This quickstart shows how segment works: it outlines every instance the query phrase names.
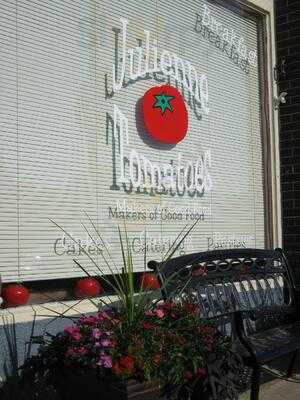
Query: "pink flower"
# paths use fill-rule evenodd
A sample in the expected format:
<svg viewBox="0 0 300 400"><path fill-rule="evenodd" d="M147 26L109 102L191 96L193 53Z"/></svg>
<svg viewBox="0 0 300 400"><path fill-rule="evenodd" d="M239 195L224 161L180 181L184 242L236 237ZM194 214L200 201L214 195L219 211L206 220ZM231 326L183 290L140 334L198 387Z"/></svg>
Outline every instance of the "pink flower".
<svg viewBox="0 0 300 400"><path fill-rule="evenodd" d="M156 310L156 315L159 319L163 319L165 315L164 311L160 309Z"/></svg>
<svg viewBox="0 0 300 400"><path fill-rule="evenodd" d="M92 335L93 339L99 339L100 337L101 335L102 337L102 331L98 328L94 328L92 331Z"/></svg>
<svg viewBox="0 0 300 400"><path fill-rule="evenodd" d="M143 320L142 324L143 328L147 330L152 329L156 328L155 327L155 325L151 323L145 322Z"/></svg>
<svg viewBox="0 0 300 400"><path fill-rule="evenodd" d="M105 339L101 341L101 345L104 347L112 347L113 343L111 340Z"/></svg>
<svg viewBox="0 0 300 400"><path fill-rule="evenodd" d="M144 312L144 315L148 317L151 317L155 315L155 314L152 310L148 310Z"/></svg>
<svg viewBox="0 0 300 400"><path fill-rule="evenodd" d="M81 337L81 335L80 328L71 326L64 329L64 332L68 334L72 339L76 341L80 341Z"/></svg>
<svg viewBox="0 0 300 400"><path fill-rule="evenodd" d="M92 326L96 324L98 321L97 317L93 316L86 316L88 317L83 317L79 318L79 323L83 325L88 325Z"/></svg>
<svg viewBox="0 0 300 400"><path fill-rule="evenodd" d="M112 368L112 358L110 356L103 353L103 354L100 355L100 358L98 362L97 361L97 365L101 366L105 368Z"/></svg>

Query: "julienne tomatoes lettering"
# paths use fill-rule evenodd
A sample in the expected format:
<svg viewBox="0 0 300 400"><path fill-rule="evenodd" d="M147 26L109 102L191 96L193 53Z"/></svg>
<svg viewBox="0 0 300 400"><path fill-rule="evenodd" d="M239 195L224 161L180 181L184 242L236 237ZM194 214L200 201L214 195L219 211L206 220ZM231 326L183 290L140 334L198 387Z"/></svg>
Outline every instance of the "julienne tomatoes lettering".
<svg viewBox="0 0 300 400"><path fill-rule="evenodd" d="M144 95L141 102L142 112L145 128L152 139L165 144L176 144L183 140L186 135L188 127L188 114L182 95L175 87L168 85L151 87Z"/></svg>

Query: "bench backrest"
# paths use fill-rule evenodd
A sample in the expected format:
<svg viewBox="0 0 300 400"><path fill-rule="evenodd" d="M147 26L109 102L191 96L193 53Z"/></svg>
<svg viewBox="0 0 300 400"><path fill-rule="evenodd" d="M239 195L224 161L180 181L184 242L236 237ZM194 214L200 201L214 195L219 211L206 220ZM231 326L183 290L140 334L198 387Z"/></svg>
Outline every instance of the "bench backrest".
<svg viewBox="0 0 300 400"><path fill-rule="evenodd" d="M190 254L170 259L165 263L160 264L154 261L148 262L148 267L157 271L161 284L164 298L174 298L179 301L185 297L199 304L205 318L217 318L222 329L226 331L230 330L229 315L238 310L252 310L254 318L246 318L244 322L247 334L276 325L288 320L295 311L294 293L292 280L287 260L281 249L272 250L250 249L228 249Z"/></svg>

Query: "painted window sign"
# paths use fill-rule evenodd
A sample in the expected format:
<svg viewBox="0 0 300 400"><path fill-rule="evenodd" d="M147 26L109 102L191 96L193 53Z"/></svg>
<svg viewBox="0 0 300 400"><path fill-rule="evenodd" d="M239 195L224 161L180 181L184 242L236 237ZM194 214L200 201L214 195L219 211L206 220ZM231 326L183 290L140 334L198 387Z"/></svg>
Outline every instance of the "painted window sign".
<svg viewBox="0 0 300 400"><path fill-rule="evenodd" d="M127 46L127 27L129 23L128 19L124 18L119 18L122 25L122 62L120 76L119 80L117 80L115 71L116 67L112 69L113 79L113 91L116 92L120 90L124 87L126 70L128 70L129 80L132 81L145 77L148 73L155 74L160 72L164 75L173 77L178 83L182 83L189 91L190 95L199 103L202 104L202 108L206 114L209 110L208 105L208 89L207 78L205 74L198 75L196 69L190 62L167 50L163 50L159 56L157 45L157 39L154 39L151 47L152 55L150 52L150 31L144 29L145 39L145 50L140 46L128 49ZM143 52L145 60L143 69ZM152 67L149 66L152 58ZM129 57L128 64L125 62ZM188 79L186 75L187 71Z"/></svg>
<svg viewBox="0 0 300 400"><path fill-rule="evenodd" d="M251 50L247 45L244 37L240 35L235 28L224 25L221 20L215 17L212 9L207 4L203 4L203 10L202 14L197 14L196 27L199 23L200 32L204 27L204 31L208 31L208 40L228 55L230 54L237 64L238 64L247 71L247 66L257 66L257 50Z"/></svg>
<svg viewBox="0 0 300 400"><path fill-rule="evenodd" d="M9 206L0 210L3 226L1 239L0 268L5 280L28 280L73 277L81 274L71 259L76 258L93 272L93 268L79 247L49 223L50 217L71 232L94 259L100 261L102 246L107 246L117 261L120 255L116 226L125 223L133 240L132 249L137 265L143 270L143 253L146 248L148 258L158 259L167 251L182 228L200 218L197 229L177 250L181 253L227 247L265 247L265 208L264 204L259 57L259 24L255 18L216 2L204 0L174 2L145 0L141 3L133 0L122 2L111 0L86 1L78 8L70 1L55 1L35 4L27 0L18 6L17 25L22 35L16 35L16 20L12 19L0 30L9 51L0 55L0 64L3 71L0 101L8 116L2 121L7 133L0 138L3 169L0 179L1 196ZM93 242L79 222L83 210L89 213L106 242ZM15 8L0 0L4 15L15 14Z"/></svg>

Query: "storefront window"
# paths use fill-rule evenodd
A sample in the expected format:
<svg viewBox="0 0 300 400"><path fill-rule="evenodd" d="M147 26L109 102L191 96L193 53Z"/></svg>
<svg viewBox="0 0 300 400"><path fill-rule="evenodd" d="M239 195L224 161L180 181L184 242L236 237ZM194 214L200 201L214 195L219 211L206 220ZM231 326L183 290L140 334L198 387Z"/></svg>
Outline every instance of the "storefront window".
<svg viewBox="0 0 300 400"><path fill-rule="evenodd" d="M168 1L164 0L126 1L109 0L89 1L1 1L0 102L1 133L0 206L1 231L0 250L0 272L4 281L22 280L27 281L74 277L83 274L73 262L74 257L93 272L93 266L76 245L49 221L54 220L79 240L104 271L109 272L101 260L101 242L97 249L80 223L85 218L83 211L87 212L101 233L116 261L117 267L121 265L117 225L123 226L124 221L133 240L132 249L138 270L142 270L145 244L148 259L160 259L183 227L200 219L195 230L176 252L180 254L230 247L265 247L267 234L266 218L264 153L262 68L264 61L260 18L227 1ZM171 85L175 91L169 92L161 85Z"/></svg>

